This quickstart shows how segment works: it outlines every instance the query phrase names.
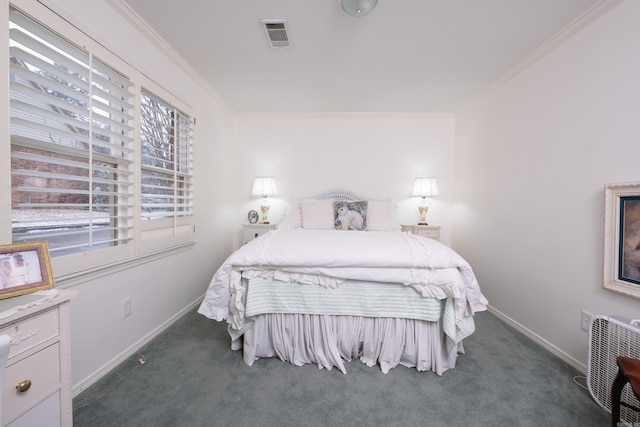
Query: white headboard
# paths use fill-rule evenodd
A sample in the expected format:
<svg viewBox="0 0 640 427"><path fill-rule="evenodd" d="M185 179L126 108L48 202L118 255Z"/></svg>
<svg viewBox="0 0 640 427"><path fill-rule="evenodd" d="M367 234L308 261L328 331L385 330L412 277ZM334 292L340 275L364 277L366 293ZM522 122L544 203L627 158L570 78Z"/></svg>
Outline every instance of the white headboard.
<svg viewBox="0 0 640 427"><path fill-rule="evenodd" d="M367 197L362 196L350 190L338 188L336 189L330 189L311 197L311 199L332 199L340 201L348 201L367 200Z"/></svg>

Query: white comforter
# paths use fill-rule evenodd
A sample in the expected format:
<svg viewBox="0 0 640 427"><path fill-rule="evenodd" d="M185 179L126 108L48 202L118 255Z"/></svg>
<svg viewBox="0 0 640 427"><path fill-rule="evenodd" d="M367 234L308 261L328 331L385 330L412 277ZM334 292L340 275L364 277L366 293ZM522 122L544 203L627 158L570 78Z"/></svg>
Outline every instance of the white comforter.
<svg viewBox="0 0 640 427"><path fill-rule="evenodd" d="M473 271L467 262L450 248L432 239L406 233L396 232L313 230L298 229L273 231L248 243L228 257L213 277L198 312L218 321L226 319L232 329L241 330L245 322L245 308L243 300L246 290L242 278L261 277L331 287L339 286L346 279L406 284L414 288L424 296L442 299L453 298L456 324L462 326L462 319L476 312L485 310L488 302L481 292Z"/></svg>

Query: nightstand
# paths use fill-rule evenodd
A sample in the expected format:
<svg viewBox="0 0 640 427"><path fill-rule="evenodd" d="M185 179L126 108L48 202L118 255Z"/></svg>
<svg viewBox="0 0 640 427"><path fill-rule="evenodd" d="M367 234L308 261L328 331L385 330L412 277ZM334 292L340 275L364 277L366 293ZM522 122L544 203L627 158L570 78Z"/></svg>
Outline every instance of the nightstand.
<svg viewBox="0 0 640 427"><path fill-rule="evenodd" d="M439 225L402 225L401 228L403 232L407 232L434 239L435 240L439 240L440 236L440 232L441 226Z"/></svg>
<svg viewBox="0 0 640 427"><path fill-rule="evenodd" d="M277 224L243 224L243 244L245 244L252 240L265 234L272 230L274 230L277 228Z"/></svg>

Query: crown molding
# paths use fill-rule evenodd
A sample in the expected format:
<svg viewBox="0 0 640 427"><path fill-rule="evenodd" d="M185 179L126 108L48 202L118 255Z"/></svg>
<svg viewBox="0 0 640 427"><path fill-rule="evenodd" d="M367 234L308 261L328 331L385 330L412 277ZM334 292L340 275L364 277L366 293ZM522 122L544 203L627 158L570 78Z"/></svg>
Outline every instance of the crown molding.
<svg viewBox="0 0 640 427"><path fill-rule="evenodd" d="M284 118L299 119L316 119L320 118L325 119L362 118L367 119L419 119L442 120L454 120L456 116L451 112L426 112L422 113L418 112L237 112L235 117L239 119L261 119L265 118L280 119Z"/></svg>
<svg viewBox="0 0 640 427"><path fill-rule="evenodd" d="M231 115L237 113L216 90L196 70L192 68L184 58L174 49L133 9L123 0L105 0L116 12L124 18L143 34L164 54L168 57L190 77L200 85L226 109Z"/></svg>
<svg viewBox="0 0 640 427"><path fill-rule="evenodd" d="M517 63L485 89L455 112L456 115L467 111L471 109L480 101L510 81L524 71L536 63L542 58L601 16L613 7L625 0L600 0L544 42L522 60Z"/></svg>

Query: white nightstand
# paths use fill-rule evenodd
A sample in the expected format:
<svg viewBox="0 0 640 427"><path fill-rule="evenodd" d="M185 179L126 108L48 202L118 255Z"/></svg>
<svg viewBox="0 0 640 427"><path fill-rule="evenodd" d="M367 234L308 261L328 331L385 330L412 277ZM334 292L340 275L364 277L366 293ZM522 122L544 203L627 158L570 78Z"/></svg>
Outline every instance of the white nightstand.
<svg viewBox="0 0 640 427"><path fill-rule="evenodd" d="M440 232L441 226L439 225L402 225L401 228L403 232L407 232L434 239L435 240L439 240L440 236Z"/></svg>
<svg viewBox="0 0 640 427"><path fill-rule="evenodd" d="M265 234L272 230L274 230L277 228L277 224L243 224L243 244L245 244L252 240Z"/></svg>

